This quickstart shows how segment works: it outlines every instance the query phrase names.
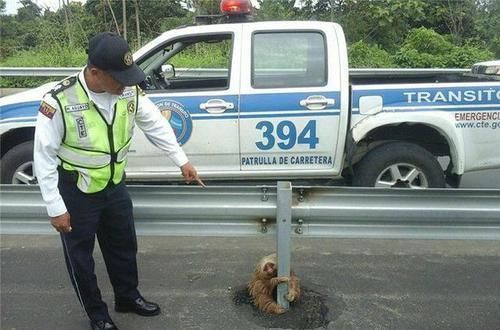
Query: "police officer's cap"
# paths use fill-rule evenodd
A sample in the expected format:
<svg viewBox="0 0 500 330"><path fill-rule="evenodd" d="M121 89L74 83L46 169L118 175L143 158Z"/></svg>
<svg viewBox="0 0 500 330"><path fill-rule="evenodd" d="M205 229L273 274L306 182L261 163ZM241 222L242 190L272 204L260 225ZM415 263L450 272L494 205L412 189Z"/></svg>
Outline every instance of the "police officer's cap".
<svg viewBox="0 0 500 330"><path fill-rule="evenodd" d="M132 86L141 83L145 78L145 74L134 62L127 42L119 36L110 32L102 32L93 37L89 42L89 46L87 51L88 55L88 63L93 65L98 68L107 72L116 80L125 86Z"/></svg>

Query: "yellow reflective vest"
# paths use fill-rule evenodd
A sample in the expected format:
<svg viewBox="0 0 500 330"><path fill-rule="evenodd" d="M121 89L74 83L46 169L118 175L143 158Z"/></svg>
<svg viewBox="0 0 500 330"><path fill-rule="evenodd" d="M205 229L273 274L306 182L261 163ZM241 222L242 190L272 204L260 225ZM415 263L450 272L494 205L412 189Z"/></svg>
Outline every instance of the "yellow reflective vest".
<svg viewBox="0 0 500 330"><path fill-rule="evenodd" d="M111 182L117 184L121 182L127 162L127 155L133 133L138 102L138 91L136 86L126 88L115 105L113 118L111 124L107 123L104 117L90 99L77 77L72 77L62 81L60 89L55 89L52 94L59 103L62 114L64 126L64 134L62 142L57 154L63 168L69 171L74 171L78 172L77 186L82 192L91 193L102 191Z"/></svg>

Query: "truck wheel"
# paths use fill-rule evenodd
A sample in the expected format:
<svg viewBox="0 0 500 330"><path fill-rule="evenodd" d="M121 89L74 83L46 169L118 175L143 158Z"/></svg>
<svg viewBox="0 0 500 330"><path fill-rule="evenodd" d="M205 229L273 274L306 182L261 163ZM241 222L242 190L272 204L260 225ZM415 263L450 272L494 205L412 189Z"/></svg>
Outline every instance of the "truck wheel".
<svg viewBox="0 0 500 330"><path fill-rule="evenodd" d="M440 188L445 187L445 182L444 173L437 159L429 152L425 149L415 144L404 142L392 142L380 146L370 151L358 164L355 169L355 173L353 181L353 186L397 188L410 188L414 189L431 188Z"/></svg>
<svg viewBox="0 0 500 330"><path fill-rule="evenodd" d="M1 175L0 182L3 184L33 184L36 180L33 171L33 141L28 141L14 147L3 156L1 160Z"/></svg>

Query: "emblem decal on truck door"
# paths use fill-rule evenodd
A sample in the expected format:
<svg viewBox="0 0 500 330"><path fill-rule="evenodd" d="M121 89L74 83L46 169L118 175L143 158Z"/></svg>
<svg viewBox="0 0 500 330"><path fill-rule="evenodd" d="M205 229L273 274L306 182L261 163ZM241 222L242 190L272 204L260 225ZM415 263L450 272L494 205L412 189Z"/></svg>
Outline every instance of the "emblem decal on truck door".
<svg viewBox="0 0 500 330"><path fill-rule="evenodd" d="M161 100L163 101L155 102L156 106L160 109L162 116L168 120L177 138L178 143L181 145L185 144L189 139L191 135L192 131L192 120L190 114L186 111L181 103L171 100Z"/></svg>

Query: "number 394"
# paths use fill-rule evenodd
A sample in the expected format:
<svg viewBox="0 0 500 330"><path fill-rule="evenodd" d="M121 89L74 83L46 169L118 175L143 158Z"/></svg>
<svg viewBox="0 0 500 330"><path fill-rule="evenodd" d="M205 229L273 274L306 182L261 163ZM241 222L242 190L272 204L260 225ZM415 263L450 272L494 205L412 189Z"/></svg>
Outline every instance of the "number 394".
<svg viewBox="0 0 500 330"><path fill-rule="evenodd" d="M288 150L292 148L297 144L309 145L309 149L315 149L317 144L319 143L319 139L316 134L316 120L309 120L297 137L297 128L293 122L286 120L278 123L275 130L274 123L267 121L261 121L256 124L256 129L262 131L262 140L255 143L258 149L263 150L270 150L276 145L283 150Z"/></svg>

